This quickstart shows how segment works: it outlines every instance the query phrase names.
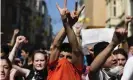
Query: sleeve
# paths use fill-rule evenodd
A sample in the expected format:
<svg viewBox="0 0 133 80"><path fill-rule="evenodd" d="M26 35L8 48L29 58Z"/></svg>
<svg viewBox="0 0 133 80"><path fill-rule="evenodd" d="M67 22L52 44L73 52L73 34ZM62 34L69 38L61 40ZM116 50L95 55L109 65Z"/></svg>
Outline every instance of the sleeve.
<svg viewBox="0 0 133 80"><path fill-rule="evenodd" d="M125 65L123 75L121 79L122 80L129 80L133 79L133 57L131 57L131 59L130 57Z"/></svg>

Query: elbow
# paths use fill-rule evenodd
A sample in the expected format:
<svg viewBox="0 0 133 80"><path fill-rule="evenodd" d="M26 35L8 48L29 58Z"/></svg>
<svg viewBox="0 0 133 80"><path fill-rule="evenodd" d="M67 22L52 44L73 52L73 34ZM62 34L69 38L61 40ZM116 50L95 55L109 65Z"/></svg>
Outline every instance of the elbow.
<svg viewBox="0 0 133 80"><path fill-rule="evenodd" d="M90 67L89 71L90 75L91 73L92 75L97 73L99 69L94 68Z"/></svg>

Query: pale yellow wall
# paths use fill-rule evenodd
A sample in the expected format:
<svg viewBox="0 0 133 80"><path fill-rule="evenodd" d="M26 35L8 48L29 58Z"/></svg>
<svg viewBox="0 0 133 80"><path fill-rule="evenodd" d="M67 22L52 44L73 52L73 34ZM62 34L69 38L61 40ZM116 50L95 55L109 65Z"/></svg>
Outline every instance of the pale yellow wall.
<svg viewBox="0 0 133 80"><path fill-rule="evenodd" d="M106 4L105 0L92 0L94 1L93 10L94 10L93 13L93 25L98 26L105 26L106 16Z"/></svg>
<svg viewBox="0 0 133 80"><path fill-rule="evenodd" d="M88 17L90 20L88 24L89 26L93 25L93 0L86 0L84 1L85 7L85 17Z"/></svg>
<svg viewBox="0 0 133 80"><path fill-rule="evenodd" d="M85 16L89 17L90 19L90 23L89 21L88 26L97 26L98 27L105 26L106 16L106 4L105 0L85 0L85 5L86 7L85 12Z"/></svg>

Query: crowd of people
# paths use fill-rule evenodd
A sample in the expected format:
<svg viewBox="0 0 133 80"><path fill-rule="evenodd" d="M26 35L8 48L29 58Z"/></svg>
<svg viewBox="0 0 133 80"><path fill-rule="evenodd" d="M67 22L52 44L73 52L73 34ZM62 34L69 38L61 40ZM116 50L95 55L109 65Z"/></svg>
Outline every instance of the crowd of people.
<svg viewBox="0 0 133 80"><path fill-rule="evenodd" d="M34 46L27 43L29 43L26 37L22 35L16 35L19 33L19 29L15 29L10 43L3 44L1 45L0 62L0 80L132 80L133 78L133 38L127 38L128 28L128 26L129 22L133 21L133 17L128 15L125 19L124 26L118 26L115 30L112 40L110 43L105 41L99 42L90 48L88 48L89 55L84 55L83 53L81 44L82 40L82 35L80 34L82 27L82 26L74 28L73 27L77 22L80 15L82 11L85 7L84 4L78 11L77 7L79 3L75 2L75 10L71 12L67 9L67 0L64 0L64 6L62 9L57 3L56 5L61 17L63 25L62 29L60 30L56 36L51 44L50 49L51 50L46 50L42 48L37 49L33 47ZM63 42L66 36L67 36L68 40L68 44L67 42ZM116 46L120 46L116 49L115 48ZM87 64L84 63L87 62ZM92 34L87 34L90 35Z"/></svg>

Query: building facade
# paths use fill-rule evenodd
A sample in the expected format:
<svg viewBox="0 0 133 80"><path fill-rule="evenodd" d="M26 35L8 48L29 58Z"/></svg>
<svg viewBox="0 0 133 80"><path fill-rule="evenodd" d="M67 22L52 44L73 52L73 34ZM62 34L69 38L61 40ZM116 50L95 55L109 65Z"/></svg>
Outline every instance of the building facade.
<svg viewBox="0 0 133 80"><path fill-rule="evenodd" d="M26 36L31 44L35 45L39 47L42 46L46 48L47 48L50 43L51 43L52 35L52 29L50 17L48 14L48 12L46 4L44 0L2 0L1 3L1 31L3 34L1 36L2 43L5 43L10 41L13 34L13 30L16 28L18 28L20 30L20 34ZM46 44L44 43L47 38L50 41Z"/></svg>
<svg viewBox="0 0 133 80"><path fill-rule="evenodd" d="M80 0L80 4L83 5L81 4L85 4L85 8L84 15L86 18L89 18L89 22L86 24L87 28L101 28L105 27L106 15L106 1L104 0Z"/></svg>
<svg viewBox="0 0 133 80"><path fill-rule="evenodd" d="M111 27L115 28L117 25L121 25L122 27L125 18L128 14L129 15L133 16L133 0L106 0L107 13L106 26L106 27L113 28ZM133 34L133 28L131 26L133 25L130 25L129 28L129 32L128 36L132 36Z"/></svg>

